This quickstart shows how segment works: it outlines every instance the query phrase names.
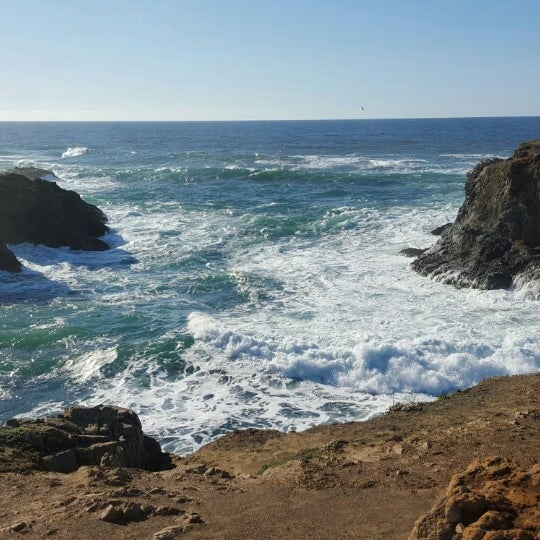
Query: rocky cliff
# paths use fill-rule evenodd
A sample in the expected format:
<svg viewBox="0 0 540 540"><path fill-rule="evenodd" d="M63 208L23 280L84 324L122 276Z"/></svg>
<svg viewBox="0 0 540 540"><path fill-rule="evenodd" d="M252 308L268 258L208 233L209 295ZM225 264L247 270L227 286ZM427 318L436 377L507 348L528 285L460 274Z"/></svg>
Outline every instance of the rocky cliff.
<svg viewBox="0 0 540 540"><path fill-rule="evenodd" d="M519 274L531 280L540 277L540 140L522 144L508 160L494 159L481 162L468 173L468 180L465 187L465 200L454 223L443 228L441 237L432 247L421 254L412 264L413 269L423 275L429 276L439 281L459 286L487 289L508 288Z"/></svg>

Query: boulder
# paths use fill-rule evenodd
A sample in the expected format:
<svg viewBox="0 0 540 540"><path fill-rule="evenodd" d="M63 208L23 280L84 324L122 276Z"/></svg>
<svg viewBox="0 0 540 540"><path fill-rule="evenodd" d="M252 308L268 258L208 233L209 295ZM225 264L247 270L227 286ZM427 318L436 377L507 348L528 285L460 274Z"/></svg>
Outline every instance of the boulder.
<svg viewBox="0 0 540 540"><path fill-rule="evenodd" d="M421 274L458 287L474 287L482 289L508 288L519 274L535 279L540 277L540 140L522 144L510 159L491 159L480 163L469 172L465 190L465 200L459 211L455 223L442 227L440 239L412 263L412 268Z"/></svg>
<svg viewBox="0 0 540 540"><path fill-rule="evenodd" d="M0 174L0 238L3 243L14 244L26 242L54 247L66 246L78 250L105 250L109 247L104 241L98 238L106 233L108 229L106 225L107 218L101 210L95 206L83 201L77 193L60 188L55 182L44 180L38 177L34 179L14 172Z"/></svg>
<svg viewBox="0 0 540 540"><path fill-rule="evenodd" d="M35 420L23 419L12 419L7 421L5 427L0 428L0 445L16 447L39 455L41 468L47 470L67 473L77 469L81 465L141 468L148 470L162 470L172 467L169 455L164 453L156 440L144 434L138 416L131 410L118 407L100 405L95 407L73 407L66 410L61 416Z"/></svg>

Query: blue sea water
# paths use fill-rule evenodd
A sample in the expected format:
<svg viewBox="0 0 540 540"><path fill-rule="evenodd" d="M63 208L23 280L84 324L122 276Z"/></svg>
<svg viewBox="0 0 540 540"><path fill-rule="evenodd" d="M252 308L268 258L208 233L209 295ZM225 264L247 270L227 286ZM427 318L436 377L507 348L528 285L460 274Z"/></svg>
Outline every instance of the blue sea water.
<svg viewBox="0 0 540 540"><path fill-rule="evenodd" d="M397 255L403 247L427 247L435 241L429 230L454 219L462 200L466 172L479 160L493 156L508 157L521 141L540 137L540 117L530 118L281 122L127 123L0 123L0 170L28 164L53 169L61 187L77 191L84 199L101 207L109 217L111 251L90 253L28 245L11 246L26 268L21 275L0 274L0 418L57 412L69 404L109 402L133 408L140 413L145 429L160 439L167 449L183 453L235 428L260 427L299 430L323 422L365 419L386 409L395 400L426 399L474 384L487 376L535 372L540 369L540 314L537 291L523 286L506 291L459 290L419 276L409 269L410 260Z"/></svg>

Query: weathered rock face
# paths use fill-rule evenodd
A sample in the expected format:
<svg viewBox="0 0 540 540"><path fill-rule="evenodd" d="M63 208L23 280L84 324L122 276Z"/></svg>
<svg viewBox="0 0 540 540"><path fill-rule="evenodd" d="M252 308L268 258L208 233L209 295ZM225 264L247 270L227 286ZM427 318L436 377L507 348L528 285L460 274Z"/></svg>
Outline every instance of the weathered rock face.
<svg viewBox="0 0 540 540"><path fill-rule="evenodd" d="M540 466L536 465L527 471L516 467L500 457L494 457L474 462L462 473L455 475L447 489L446 495L426 514L417 521L408 540L457 540L491 538L532 540L540 537L540 510L538 506L538 498L540 494Z"/></svg>
<svg viewBox="0 0 540 540"><path fill-rule="evenodd" d="M532 279L540 275L540 141L522 144L511 158L506 160L492 159L480 163L469 173L465 191L466 197L454 224L442 227L440 240L414 261L411 266L419 273L456 286L474 287L484 289L508 288L518 274L523 273Z"/></svg>
<svg viewBox="0 0 540 540"><path fill-rule="evenodd" d="M54 247L66 246L78 250L105 250L110 246L98 238L106 233L108 229L106 225L107 218L99 208L83 201L77 193L60 188L56 183L38 178L32 180L20 174L12 173L0 174L0 239L7 244L14 244L26 242Z"/></svg>
<svg viewBox="0 0 540 540"><path fill-rule="evenodd" d="M61 416L35 420L17 419L8 420L5 427L0 428L0 443L16 448L33 452L37 458L36 462L42 469L66 473L74 471L81 465L99 465L115 467L130 467L151 470L159 470L170 468L171 464L169 456L162 452L159 443L152 438L144 435L139 418L132 410L102 405L94 407L75 407L67 409Z"/></svg>

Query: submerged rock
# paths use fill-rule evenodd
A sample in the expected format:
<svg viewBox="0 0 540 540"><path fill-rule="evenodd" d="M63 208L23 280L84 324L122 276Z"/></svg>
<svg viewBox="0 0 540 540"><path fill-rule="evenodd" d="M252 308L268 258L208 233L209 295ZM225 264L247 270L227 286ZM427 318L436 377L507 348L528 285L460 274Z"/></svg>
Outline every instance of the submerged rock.
<svg viewBox="0 0 540 540"><path fill-rule="evenodd" d="M412 268L421 274L458 287L474 287L484 289L508 288L519 273L533 279L540 274L540 140L522 144L510 159L491 159L478 164L469 172L465 190L466 197L454 223L443 227L440 240L412 262Z"/></svg>
<svg viewBox="0 0 540 540"><path fill-rule="evenodd" d="M440 236L445 230L451 226L452 226L452 223L447 223L438 227L437 227L431 231L431 234L435 236Z"/></svg>
<svg viewBox="0 0 540 540"><path fill-rule="evenodd" d="M0 446L6 446L33 453L39 457L38 463L42 469L66 473L74 471L81 465L99 465L117 467L129 467L156 470L171 468L170 456L162 451L158 442L143 433L139 418L132 410L117 407L100 405L95 407L72 407L57 417L47 417L43 419L11 419L0 430Z"/></svg>
<svg viewBox="0 0 540 540"><path fill-rule="evenodd" d="M97 207L82 200L77 193L60 188L55 182L43 180L38 177L32 179L14 172L0 174L0 239L7 244L14 244L26 242L54 247L66 246L78 250L105 250L109 248L108 244L98 238L108 231L105 214ZM32 177L49 171L32 169L36 174L28 172Z"/></svg>

